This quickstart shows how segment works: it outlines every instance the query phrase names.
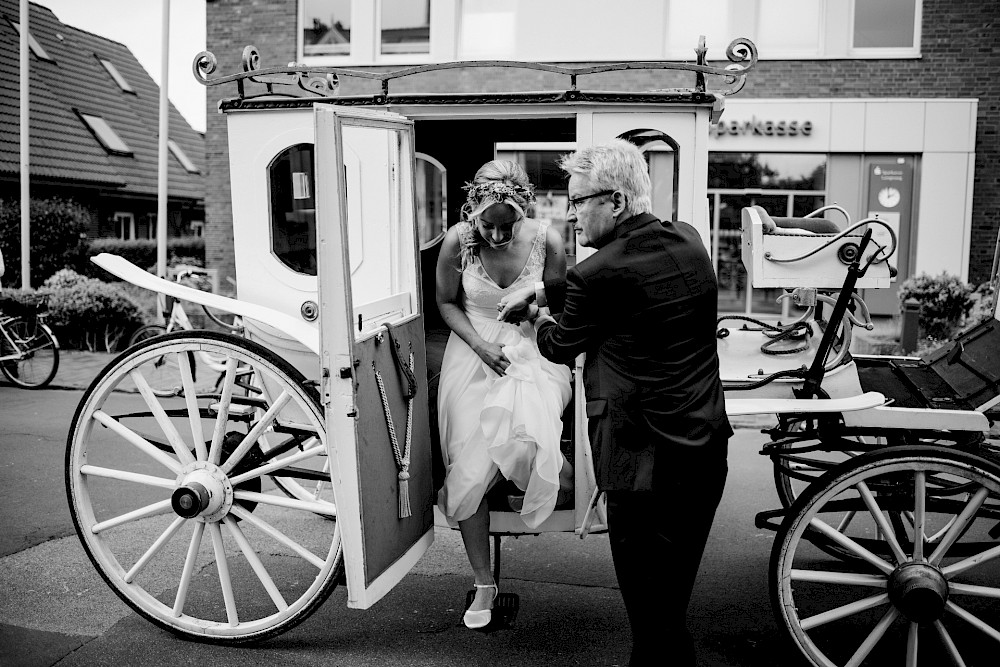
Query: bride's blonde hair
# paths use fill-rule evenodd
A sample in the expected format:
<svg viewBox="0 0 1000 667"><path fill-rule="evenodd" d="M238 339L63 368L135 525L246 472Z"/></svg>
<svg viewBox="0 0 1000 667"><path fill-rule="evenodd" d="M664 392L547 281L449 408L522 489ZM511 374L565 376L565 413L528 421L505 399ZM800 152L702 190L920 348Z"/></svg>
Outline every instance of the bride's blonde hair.
<svg viewBox="0 0 1000 667"><path fill-rule="evenodd" d="M530 206L535 200L534 190L525 171L518 163L507 160L493 160L484 164L477 172L473 180L465 184L467 199L461 210L461 220L470 226L466 234L461 235L461 247L462 267L467 266L478 253L480 247L484 242L476 230L473 222L488 208L497 204L506 204L519 213L523 219L528 216Z"/></svg>

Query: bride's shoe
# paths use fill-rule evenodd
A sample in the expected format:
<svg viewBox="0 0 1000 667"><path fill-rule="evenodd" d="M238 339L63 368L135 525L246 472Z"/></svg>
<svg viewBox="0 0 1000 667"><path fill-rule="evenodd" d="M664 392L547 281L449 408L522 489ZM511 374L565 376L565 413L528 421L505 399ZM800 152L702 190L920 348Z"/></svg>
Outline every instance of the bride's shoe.
<svg viewBox="0 0 1000 667"><path fill-rule="evenodd" d="M465 626L471 629L478 629L483 628L490 624L492 617L492 608L476 611L466 611L463 617L463 622ZM474 588L493 588L494 592L493 601L498 597L498 588L496 584L480 584L476 583Z"/></svg>

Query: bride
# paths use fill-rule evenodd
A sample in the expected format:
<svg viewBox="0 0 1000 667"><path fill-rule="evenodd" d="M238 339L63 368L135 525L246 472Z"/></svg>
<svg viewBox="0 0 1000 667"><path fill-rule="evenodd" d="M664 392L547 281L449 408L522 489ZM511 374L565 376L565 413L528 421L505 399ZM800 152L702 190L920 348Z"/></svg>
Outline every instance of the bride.
<svg viewBox="0 0 1000 667"><path fill-rule="evenodd" d="M541 524L572 487L572 468L560 453L561 416L571 397L570 368L550 362L539 355L533 328L527 323L519 325L498 321L499 302L506 295L542 280L564 279L567 264L560 236L546 224L526 217L526 211L535 196L524 170L514 162L495 160L484 164L469 185L460 223L450 228L443 242L436 270L437 306L451 331L442 362L438 398L439 428L447 475L437 503L450 522L458 524L475 577L476 596L462 620L468 628L480 628L490 624L492 604L498 593L490 568L489 513L484 494L503 477L525 492L519 508L521 517L531 529Z"/></svg>

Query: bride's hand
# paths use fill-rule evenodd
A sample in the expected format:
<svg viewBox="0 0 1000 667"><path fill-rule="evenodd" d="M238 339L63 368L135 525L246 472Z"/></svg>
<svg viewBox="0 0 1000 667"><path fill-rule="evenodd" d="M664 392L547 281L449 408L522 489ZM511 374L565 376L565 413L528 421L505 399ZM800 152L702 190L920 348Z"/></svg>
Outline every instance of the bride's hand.
<svg viewBox="0 0 1000 667"><path fill-rule="evenodd" d="M510 366L510 362L503 353L501 345L484 341L475 348L475 351L482 361L499 375L504 375L506 369Z"/></svg>
<svg viewBox="0 0 1000 667"><path fill-rule="evenodd" d="M498 304L498 321L504 321L511 322L516 324L525 319L528 312L528 308L535 296L533 285L513 292L503 297Z"/></svg>

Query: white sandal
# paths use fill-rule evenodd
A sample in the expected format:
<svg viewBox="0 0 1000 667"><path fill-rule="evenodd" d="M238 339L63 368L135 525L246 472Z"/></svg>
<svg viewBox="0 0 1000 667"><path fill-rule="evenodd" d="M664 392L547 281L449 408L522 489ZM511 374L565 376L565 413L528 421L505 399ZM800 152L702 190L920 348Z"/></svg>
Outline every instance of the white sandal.
<svg viewBox="0 0 1000 667"><path fill-rule="evenodd" d="M490 609L475 611L465 611L463 618L463 622L465 626L471 629L479 629L488 626L492 619L492 606ZM496 600L499 593L497 584L482 584L474 583L474 587L478 589L483 588L494 588L494 593L493 600Z"/></svg>

